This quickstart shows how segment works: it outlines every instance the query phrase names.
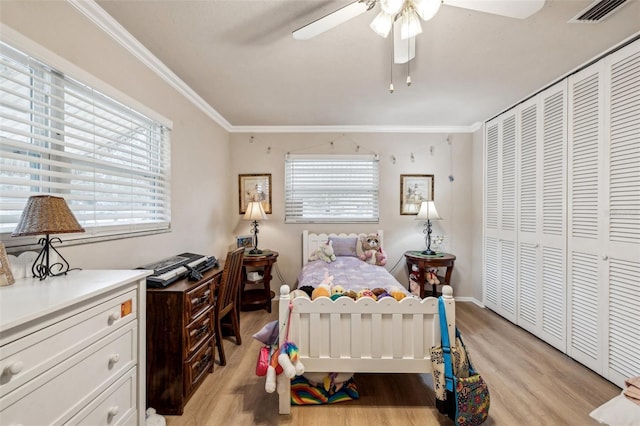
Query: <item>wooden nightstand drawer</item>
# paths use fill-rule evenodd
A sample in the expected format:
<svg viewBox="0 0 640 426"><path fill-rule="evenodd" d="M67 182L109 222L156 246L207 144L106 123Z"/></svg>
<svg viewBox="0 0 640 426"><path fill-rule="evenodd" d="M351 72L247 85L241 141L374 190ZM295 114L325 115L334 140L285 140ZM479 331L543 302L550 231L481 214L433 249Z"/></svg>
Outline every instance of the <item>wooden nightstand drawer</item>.
<svg viewBox="0 0 640 426"><path fill-rule="evenodd" d="M201 380L203 380L207 373L211 372L213 368L214 355L213 338L206 342L198 352L190 359L185 363L185 394L190 395L193 389L195 389Z"/></svg>
<svg viewBox="0 0 640 426"><path fill-rule="evenodd" d="M137 298L135 290L112 299L71 317L63 319L52 325L12 343L2 346L0 352L0 398L38 375L52 368L66 360L69 356L137 318ZM11 368L18 371L14 374L10 373Z"/></svg>
<svg viewBox="0 0 640 426"><path fill-rule="evenodd" d="M212 280L207 280L207 281L187 293L185 301L186 302L185 311L185 320L188 324L204 312L208 308L213 305L214 297L213 293Z"/></svg>
<svg viewBox="0 0 640 426"><path fill-rule="evenodd" d="M213 320L212 309L210 308L205 313L187 327L186 340L186 355L187 359L197 348L203 342L211 337L213 333Z"/></svg>
<svg viewBox="0 0 640 426"><path fill-rule="evenodd" d="M126 371L136 366L137 352L137 330L136 323L132 323L79 352L52 369L47 371L13 392L0 399L2 424L32 424L36 425L66 422L76 412L96 397Z"/></svg>

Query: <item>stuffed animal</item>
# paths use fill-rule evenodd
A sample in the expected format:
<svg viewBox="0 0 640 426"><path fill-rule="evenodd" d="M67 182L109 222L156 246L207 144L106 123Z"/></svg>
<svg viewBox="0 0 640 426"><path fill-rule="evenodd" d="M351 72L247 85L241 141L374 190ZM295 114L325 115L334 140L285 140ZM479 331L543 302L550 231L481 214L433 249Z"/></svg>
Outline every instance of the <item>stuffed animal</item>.
<svg viewBox="0 0 640 426"><path fill-rule="evenodd" d="M334 300L338 299L340 297L345 296L344 292L344 288L340 285L333 285L331 288L331 299Z"/></svg>
<svg viewBox="0 0 640 426"><path fill-rule="evenodd" d="M328 263L335 261L336 257L334 253L333 245L333 241L329 240L326 244L322 244L309 258L309 261L317 260L321 260Z"/></svg>
<svg viewBox="0 0 640 426"><path fill-rule="evenodd" d="M305 292L309 297L310 298L311 298L314 287L310 285L304 285L306 286L301 286L298 290Z"/></svg>
<svg viewBox="0 0 640 426"><path fill-rule="evenodd" d="M325 270L324 277L323 281L313 290L311 297L312 301L319 297L323 296L327 297L331 297L331 290L333 278L334 277L329 275L328 270Z"/></svg>
<svg viewBox="0 0 640 426"><path fill-rule="evenodd" d="M374 301L378 299L377 298L375 294L369 289L363 289L357 292L358 299L366 297L368 297L374 300Z"/></svg>
<svg viewBox="0 0 640 426"><path fill-rule="evenodd" d="M352 290L348 290L342 295L349 297L354 300L358 299L356 298L358 297L356 292Z"/></svg>
<svg viewBox="0 0 640 426"><path fill-rule="evenodd" d="M382 249L379 237L377 234L372 234L367 236L360 238L356 246L356 253L359 259L368 263L380 266L384 266L386 263L386 255Z"/></svg>
<svg viewBox="0 0 640 426"><path fill-rule="evenodd" d="M429 270L427 273L426 279L429 284L431 285L435 285L440 284L440 282L437 276L436 271L437 270Z"/></svg>
<svg viewBox="0 0 640 426"><path fill-rule="evenodd" d="M406 294L399 290L391 290L390 295L395 299L398 301L399 301L405 298L406 296Z"/></svg>

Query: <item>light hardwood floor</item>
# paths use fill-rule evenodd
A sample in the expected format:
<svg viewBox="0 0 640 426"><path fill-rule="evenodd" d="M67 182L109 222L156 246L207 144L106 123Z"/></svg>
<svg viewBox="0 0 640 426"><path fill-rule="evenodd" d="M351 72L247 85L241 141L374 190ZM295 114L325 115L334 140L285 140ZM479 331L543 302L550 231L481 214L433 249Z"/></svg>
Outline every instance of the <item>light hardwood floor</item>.
<svg viewBox="0 0 640 426"><path fill-rule="evenodd" d="M255 365L260 344L250 336L271 320L277 318L278 309L274 304L273 314L264 311L242 312L241 321L243 344L237 347L231 338L224 341L227 366L215 365L214 373L209 376L187 404L183 416L166 416L167 426L242 425L306 425L310 426L361 425L453 425L452 421L438 413L434 406L434 397L430 374L356 374L356 381L360 394L360 400L321 406L293 406L291 415L279 415L277 394L267 394L264 389L264 378L255 376ZM483 309L471 303L457 303L457 323L476 368L488 382L491 398L490 416L485 425L597 425L588 415L590 411L618 394L619 388L540 340L487 309Z"/></svg>

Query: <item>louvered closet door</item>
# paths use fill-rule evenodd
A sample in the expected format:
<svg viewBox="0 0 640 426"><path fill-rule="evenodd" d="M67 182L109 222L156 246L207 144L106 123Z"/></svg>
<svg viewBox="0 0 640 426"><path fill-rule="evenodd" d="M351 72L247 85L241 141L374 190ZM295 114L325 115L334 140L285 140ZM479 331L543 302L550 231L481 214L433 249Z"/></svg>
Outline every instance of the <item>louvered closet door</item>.
<svg viewBox="0 0 640 426"><path fill-rule="evenodd" d="M542 151L542 223L540 247L542 263L542 272L539 280L542 293L542 327L540 337L547 342L562 351L566 351L566 282L565 269L566 243L565 239L566 211L566 80L540 93L542 112L542 143L539 147Z"/></svg>
<svg viewBox="0 0 640 426"><path fill-rule="evenodd" d="M517 308L517 299L516 274L517 268L516 233L516 121L515 109L503 114L487 124L486 185L485 216L485 305L511 321L516 322Z"/></svg>
<svg viewBox="0 0 640 426"><path fill-rule="evenodd" d="M518 231L517 235L518 247L518 325L536 335L542 334L542 306L541 275L542 271L539 244L541 233L541 180L538 176L542 176L539 145L541 141L541 133L540 104L538 96L520 105L518 115L520 126L518 160L519 177L518 190Z"/></svg>
<svg viewBox="0 0 640 426"><path fill-rule="evenodd" d="M607 183L609 208L608 228L609 232L606 250L604 255L608 280L608 378L621 387L625 378L640 375L640 42L637 42L607 57L606 66L608 92L605 98L606 123L608 127Z"/></svg>
<svg viewBox="0 0 640 426"><path fill-rule="evenodd" d="M484 224L484 302L485 306L495 311L499 311L499 276L498 239L498 162L499 158L498 149L498 137L500 130L500 119L494 119L486 124L486 130L485 139L486 143L485 150L485 201Z"/></svg>
<svg viewBox="0 0 640 426"><path fill-rule="evenodd" d="M604 162L605 150L603 120L603 85L602 71L605 65L600 62L572 76L569 80L568 106L568 201L567 272L568 296L567 313L568 321L567 338L567 354L600 374L604 373L605 349L605 328L599 326L607 323L606 312L606 271L603 267L601 258L605 247L606 201L604 183Z"/></svg>

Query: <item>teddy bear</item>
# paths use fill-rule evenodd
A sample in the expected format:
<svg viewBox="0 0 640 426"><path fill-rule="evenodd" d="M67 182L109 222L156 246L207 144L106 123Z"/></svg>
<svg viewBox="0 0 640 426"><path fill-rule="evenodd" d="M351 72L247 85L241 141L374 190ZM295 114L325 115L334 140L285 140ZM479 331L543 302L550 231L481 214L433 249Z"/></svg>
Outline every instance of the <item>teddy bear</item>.
<svg viewBox="0 0 640 426"><path fill-rule="evenodd" d="M360 238L356 246L356 254L359 259L367 263L380 266L386 265L386 255L381 246L379 236L376 234L373 234Z"/></svg>
<svg viewBox="0 0 640 426"><path fill-rule="evenodd" d="M333 245L333 241L329 240L327 243L323 244L319 247L316 250L308 259L310 261L317 260L321 260L328 263L335 261L336 257L334 253Z"/></svg>
<svg viewBox="0 0 640 426"><path fill-rule="evenodd" d="M436 285L440 284L440 282L438 278L436 273L437 271L432 269L427 272L426 277L427 282L431 285Z"/></svg>

